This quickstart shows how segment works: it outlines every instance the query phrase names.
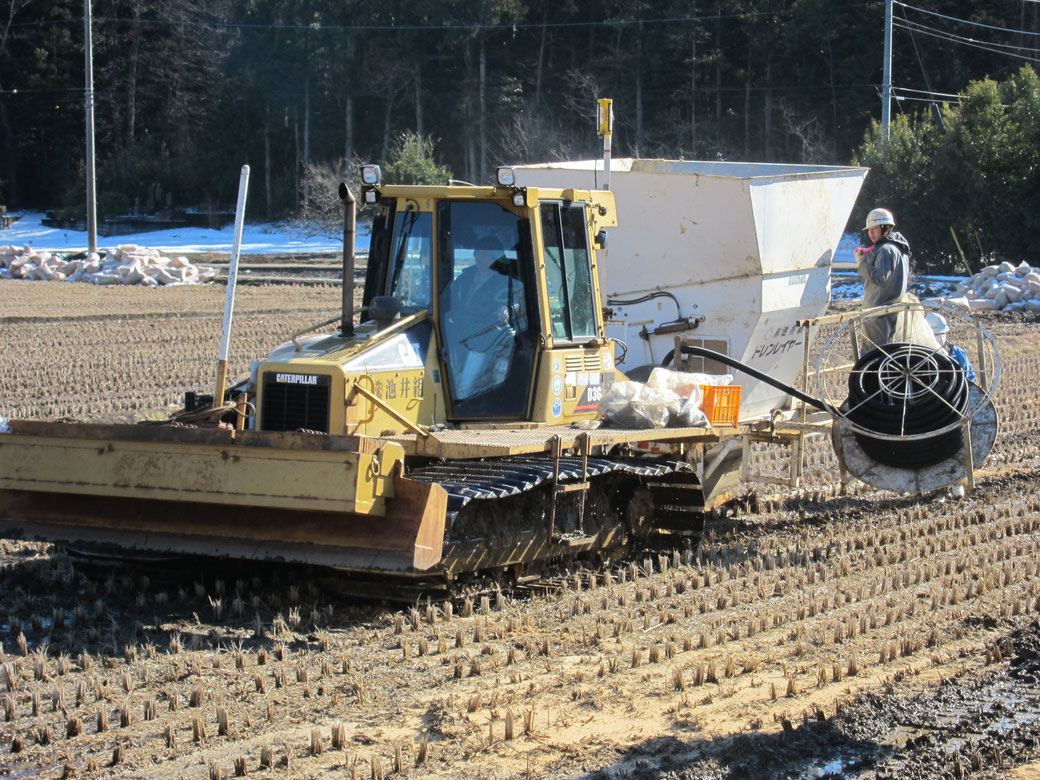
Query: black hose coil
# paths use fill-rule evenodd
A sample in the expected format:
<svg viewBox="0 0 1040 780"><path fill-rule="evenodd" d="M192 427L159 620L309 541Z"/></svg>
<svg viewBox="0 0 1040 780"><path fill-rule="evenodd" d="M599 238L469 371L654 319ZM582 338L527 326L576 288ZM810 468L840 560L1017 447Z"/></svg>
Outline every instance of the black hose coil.
<svg viewBox="0 0 1040 780"><path fill-rule="evenodd" d="M849 396L843 408L846 417L859 428L890 436L917 436L946 428L965 419L969 402L969 383L963 370L946 352L911 343L890 343L868 352L858 360L849 376ZM857 431L855 437L865 454L879 462L892 467L913 469L924 468L940 462L959 450L963 442L963 431L959 425L932 437L904 440L882 439Z"/></svg>

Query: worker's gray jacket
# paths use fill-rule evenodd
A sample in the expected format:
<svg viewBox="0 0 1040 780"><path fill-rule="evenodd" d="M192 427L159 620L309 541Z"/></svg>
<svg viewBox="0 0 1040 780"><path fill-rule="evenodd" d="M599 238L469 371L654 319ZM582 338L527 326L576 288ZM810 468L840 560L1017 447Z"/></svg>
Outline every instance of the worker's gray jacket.
<svg viewBox="0 0 1040 780"><path fill-rule="evenodd" d="M909 270L907 255L910 246L907 241L899 232L892 232L861 256L861 260L857 270L864 280L863 307L869 307L886 305L898 301L906 292Z"/></svg>

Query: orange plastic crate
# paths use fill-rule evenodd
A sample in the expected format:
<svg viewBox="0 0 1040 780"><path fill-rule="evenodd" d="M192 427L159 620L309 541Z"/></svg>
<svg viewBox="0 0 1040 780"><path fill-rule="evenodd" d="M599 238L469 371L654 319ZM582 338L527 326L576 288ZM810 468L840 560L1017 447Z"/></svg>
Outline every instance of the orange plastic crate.
<svg viewBox="0 0 1040 780"><path fill-rule="evenodd" d="M741 386L737 385L716 386L710 385L700 385L704 395L702 408L712 426L727 425L736 425L738 420L741 396Z"/></svg>

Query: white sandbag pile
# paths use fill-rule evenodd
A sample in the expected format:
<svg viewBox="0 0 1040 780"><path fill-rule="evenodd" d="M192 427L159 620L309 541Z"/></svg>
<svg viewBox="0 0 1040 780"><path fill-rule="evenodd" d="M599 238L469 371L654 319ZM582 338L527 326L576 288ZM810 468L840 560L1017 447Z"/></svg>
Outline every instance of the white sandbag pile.
<svg viewBox="0 0 1040 780"><path fill-rule="evenodd" d="M85 282L101 285L137 285L154 287L162 285L195 284L213 281L218 273L211 267L194 265L183 256L171 258L162 255L158 250L142 248L132 244L120 246L103 257L94 252L84 259L68 259L64 256L36 250L31 247L0 246L0 279Z"/></svg>
<svg viewBox="0 0 1040 780"><path fill-rule="evenodd" d="M1017 266L1005 261L997 265L989 265L960 285L954 297L965 298L970 310L1001 310L1006 311L1025 310L1033 312L1040 312L1040 268L1036 268L1024 261Z"/></svg>

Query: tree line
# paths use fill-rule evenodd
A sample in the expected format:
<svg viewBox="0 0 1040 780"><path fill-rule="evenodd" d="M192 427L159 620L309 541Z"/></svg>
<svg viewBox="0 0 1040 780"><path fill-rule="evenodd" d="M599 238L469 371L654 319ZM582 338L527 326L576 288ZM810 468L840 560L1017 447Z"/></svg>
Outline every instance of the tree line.
<svg viewBox="0 0 1040 780"><path fill-rule="evenodd" d="M877 162L863 150L880 109L884 4L878 0L597 0L432 0L428 2L330 0L94 0L93 23L99 210L103 215L162 205L168 199L178 205L231 204L240 165L251 164L251 215L268 219L297 212L327 175L342 175L352 161L392 162L405 132L428 141L437 163L457 179L486 184L498 164L593 156L600 151L594 131L595 98L613 97L616 117L615 155L842 164L855 158ZM15 207L84 207L83 4L80 0L2 0L0 9L0 201ZM1021 56L1038 41L1026 33L1040 31L1040 4L1023 0L981 8L968 0L928 0L929 14L899 3L893 66L894 82L910 88L895 105L897 122L918 127L936 123L930 93L956 94L974 78L1008 79L1021 61L984 48L957 45L941 35L965 30L943 17L971 20L992 37L1000 27L1020 31L999 39Z"/></svg>
<svg viewBox="0 0 1040 780"><path fill-rule="evenodd" d="M1040 79L1031 66L1025 66L1002 82L986 79L970 82L958 103L946 105L937 117L926 111L896 117L886 140L876 122L852 161L871 167L853 219L861 219L870 203L886 203L897 216L898 228L908 236L920 271L953 271L972 274L996 259L1025 260L1040 266L1040 255L1034 246L1040 225Z"/></svg>

